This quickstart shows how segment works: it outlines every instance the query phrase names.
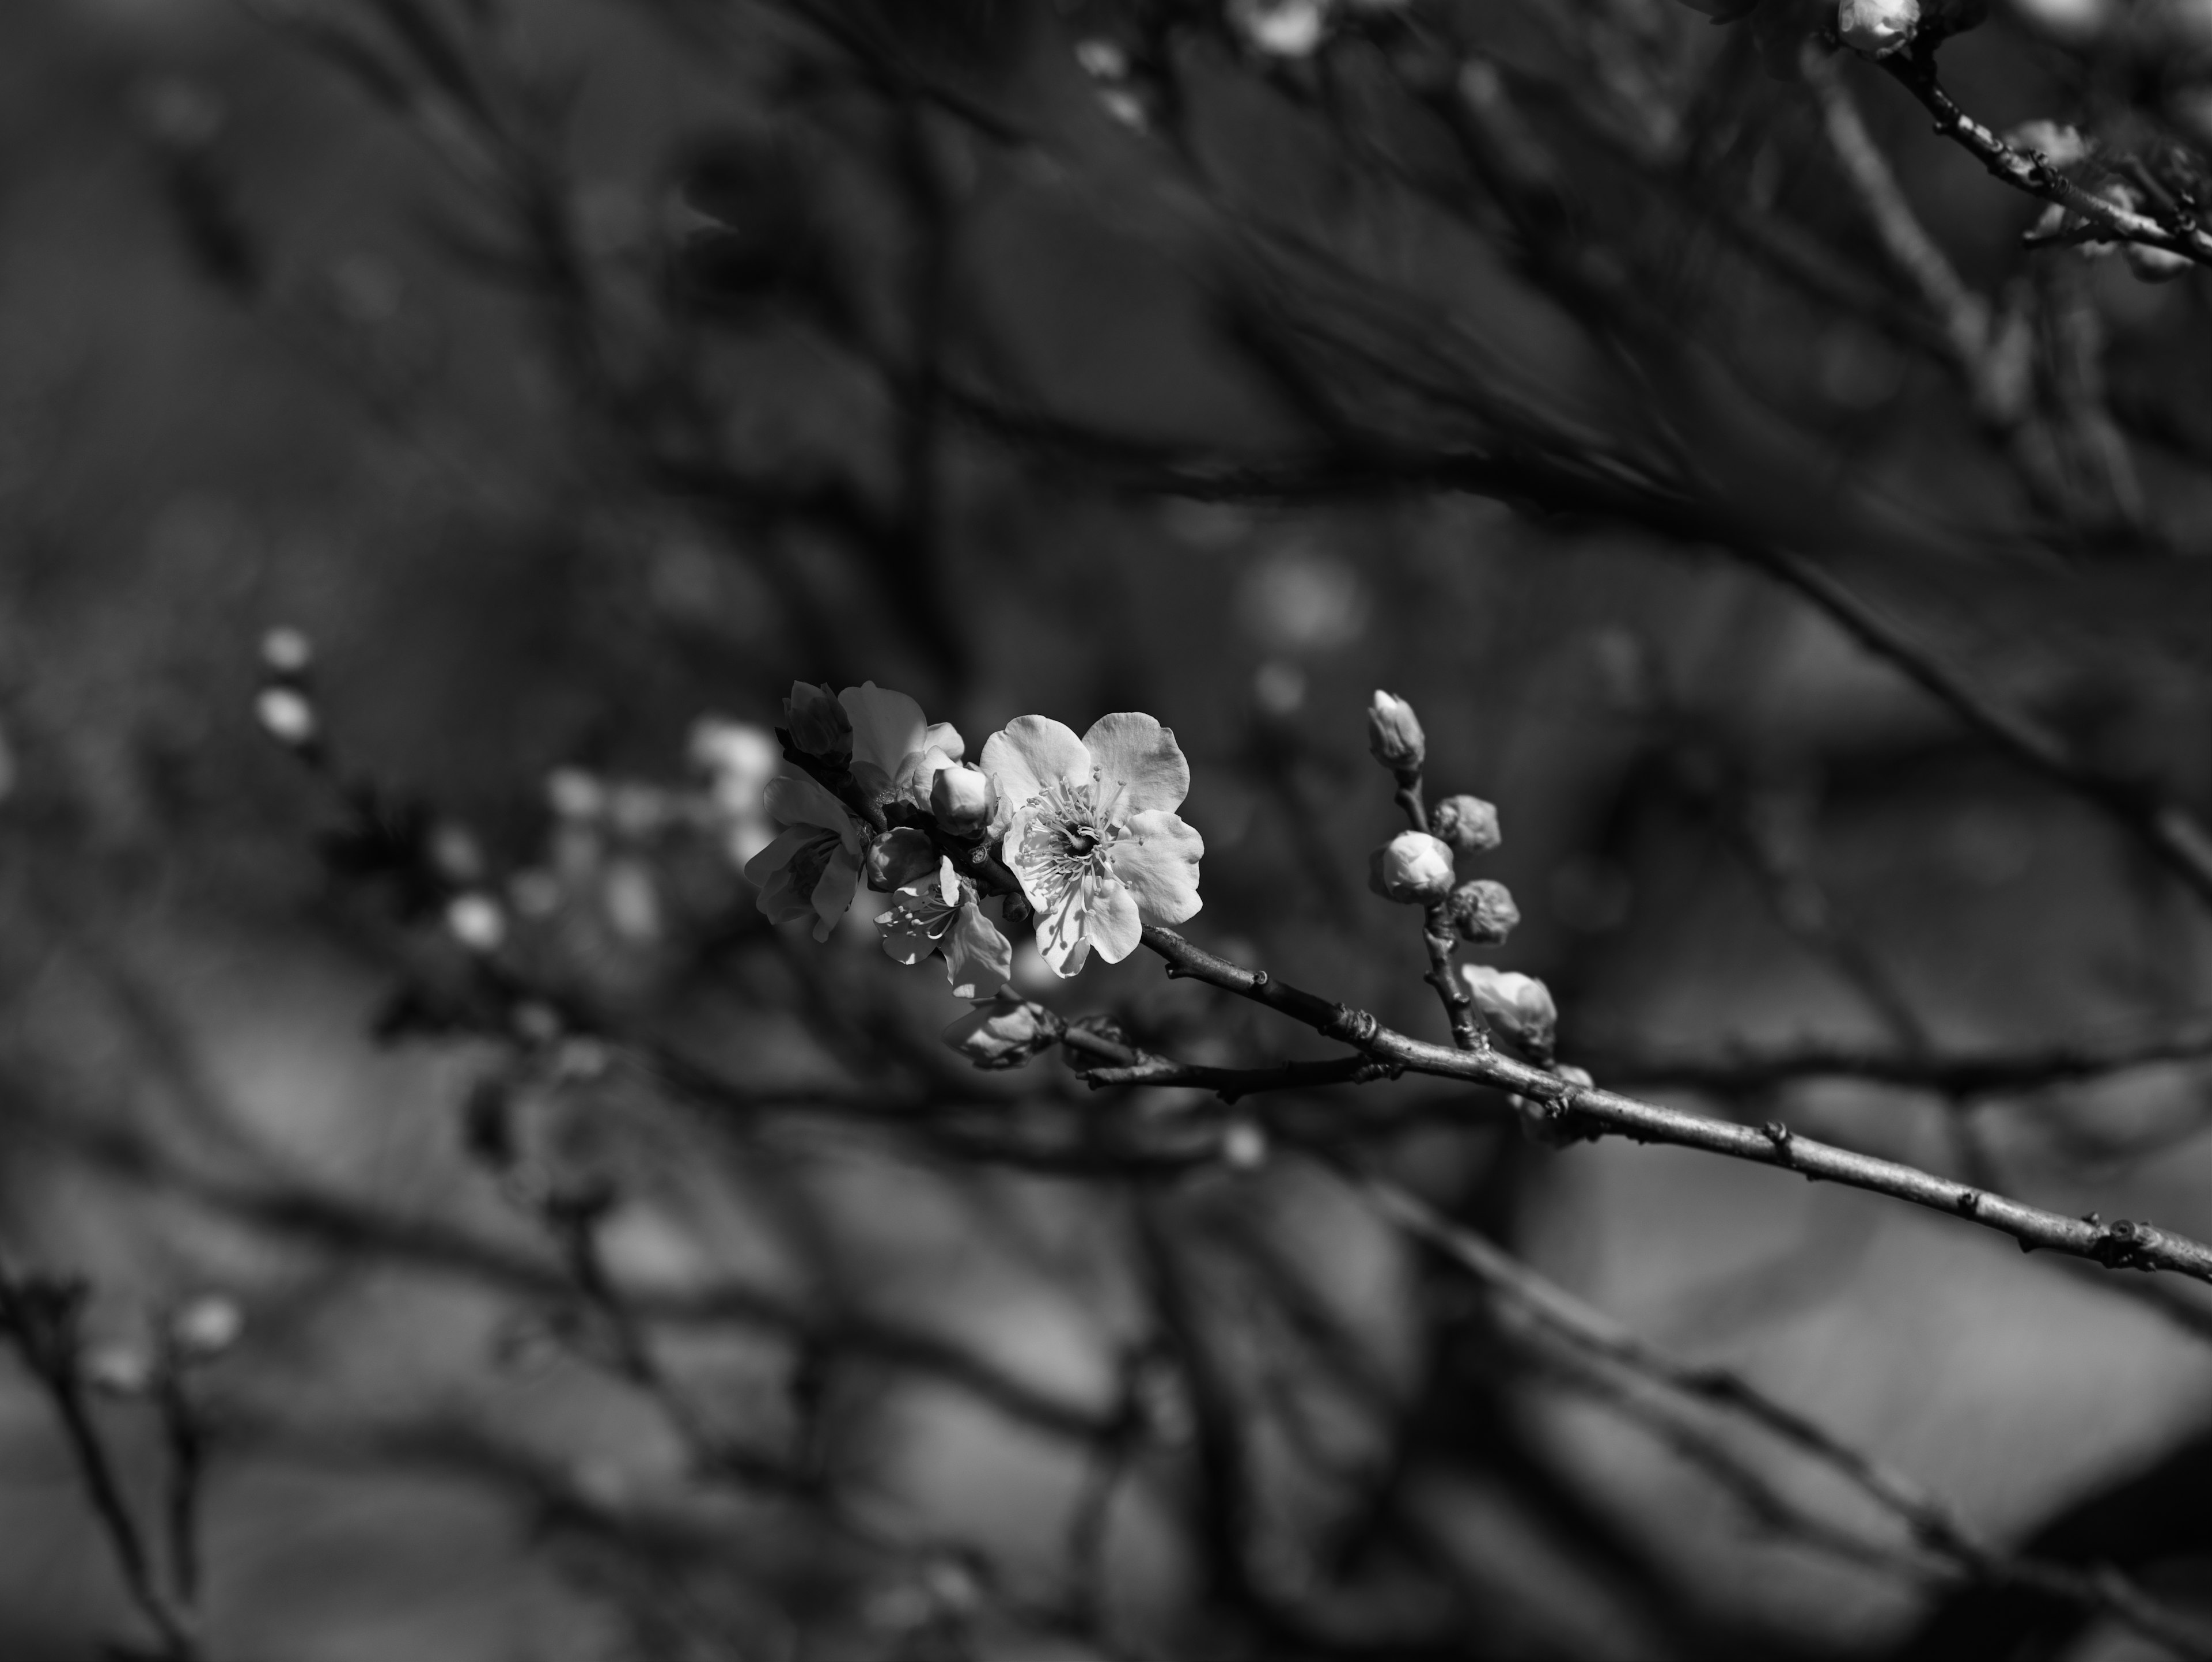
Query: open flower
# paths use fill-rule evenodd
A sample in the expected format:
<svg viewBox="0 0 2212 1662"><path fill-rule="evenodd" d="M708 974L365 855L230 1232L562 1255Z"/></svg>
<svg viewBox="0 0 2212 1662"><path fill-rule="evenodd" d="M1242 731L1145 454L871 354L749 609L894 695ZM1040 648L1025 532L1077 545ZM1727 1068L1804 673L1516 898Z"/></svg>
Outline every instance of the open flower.
<svg viewBox="0 0 2212 1662"><path fill-rule="evenodd" d="M763 801L769 814L787 828L744 865L744 876L757 886L758 909L775 923L812 914L814 938L823 941L848 907L858 887L862 850L860 837L849 812L818 782L805 776L787 776L769 782Z"/></svg>
<svg viewBox="0 0 2212 1662"><path fill-rule="evenodd" d="M973 886L959 876L949 858L941 858L937 870L921 880L902 887L892 910L877 916L885 952L895 960L911 966L936 949L943 953L955 996L974 998L980 986L1003 984L1011 972L1012 948L1006 938L981 912Z"/></svg>
<svg viewBox="0 0 2212 1662"><path fill-rule="evenodd" d="M1137 947L1144 923L1180 923L1200 910L1198 884L1203 839L1174 812L1188 792L1190 769L1171 732L1148 715L1125 712L1104 715L1081 738L1059 722L1037 715L1023 716L987 741L981 767L998 793L1004 857L1036 914L1036 943L1048 966L1063 977L1079 972L1094 945L1103 960L1118 963Z"/></svg>

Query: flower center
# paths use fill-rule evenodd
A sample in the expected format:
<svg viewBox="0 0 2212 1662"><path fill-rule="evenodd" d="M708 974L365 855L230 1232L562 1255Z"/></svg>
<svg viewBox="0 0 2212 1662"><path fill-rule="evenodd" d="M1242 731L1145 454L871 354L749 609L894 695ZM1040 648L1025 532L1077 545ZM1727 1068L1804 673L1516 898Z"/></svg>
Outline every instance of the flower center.
<svg viewBox="0 0 2212 1662"><path fill-rule="evenodd" d="M1059 781L1046 788L1037 801L1021 852L1023 862L1042 874L1048 889L1057 892L1087 877L1104 876L1109 851L1119 829L1100 812L1094 783Z"/></svg>

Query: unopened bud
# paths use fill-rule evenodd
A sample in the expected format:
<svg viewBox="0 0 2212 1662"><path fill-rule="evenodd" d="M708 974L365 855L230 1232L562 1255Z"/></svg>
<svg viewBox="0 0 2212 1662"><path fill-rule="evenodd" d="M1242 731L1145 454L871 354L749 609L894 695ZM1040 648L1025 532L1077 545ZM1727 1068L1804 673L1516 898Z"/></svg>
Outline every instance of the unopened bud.
<svg viewBox="0 0 2212 1662"><path fill-rule="evenodd" d="M896 827L878 837L868 849L864 876L869 889L888 893L921 880L938 868L940 857L926 832L913 827Z"/></svg>
<svg viewBox="0 0 2212 1662"><path fill-rule="evenodd" d="M308 637L296 628L280 626L266 631L260 641L260 659L264 670L272 676L289 679L305 675L313 665L313 648Z"/></svg>
<svg viewBox="0 0 2212 1662"><path fill-rule="evenodd" d="M1400 833L1370 855L1370 888L1383 898L1404 904L1426 904L1443 899L1451 892L1455 877L1453 851L1439 839L1425 832L1407 831Z"/></svg>
<svg viewBox="0 0 2212 1662"><path fill-rule="evenodd" d="M1556 1029L1557 1010L1549 990L1540 980L1519 972L1501 971L1486 965L1467 965L1461 969L1476 1008L1491 1025L1506 1032L1538 1056L1548 1056Z"/></svg>
<svg viewBox="0 0 2212 1662"><path fill-rule="evenodd" d="M1062 1026L1051 1013L1022 997L1012 985L1005 985L991 1000L976 1001L971 1012L946 1027L943 1041L981 1069L1002 1069L1020 1067L1058 1041Z"/></svg>
<svg viewBox="0 0 2212 1662"><path fill-rule="evenodd" d="M1262 1128L1250 1120L1239 1119L1231 1123L1224 1132L1221 1143L1221 1159L1232 1170L1248 1172L1260 1169L1265 1164L1268 1152L1267 1138Z"/></svg>
<svg viewBox="0 0 2212 1662"><path fill-rule="evenodd" d="M1479 944L1503 944L1521 919L1516 905L1506 886L1492 880L1474 880L1454 889L1447 903L1448 917L1455 931L1464 940Z"/></svg>
<svg viewBox="0 0 2212 1662"><path fill-rule="evenodd" d="M1384 766L1396 772L1419 769L1425 760L1425 737L1420 723L1410 703L1380 689L1375 691L1368 713L1369 745L1373 756Z"/></svg>
<svg viewBox="0 0 2212 1662"><path fill-rule="evenodd" d="M795 682L790 697L784 703L787 728L794 746L804 753L833 760L850 758L853 746L853 729L849 715L829 686Z"/></svg>
<svg viewBox="0 0 2212 1662"><path fill-rule="evenodd" d="M1468 794L1450 796L1436 804L1429 812L1432 831L1462 855L1486 853L1497 849L1502 841L1497 809L1492 803Z"/></svg>
<svg viewBox="0 0 2212 1662"><path fill-rule="evenodd" d="M255 714L261 726L277 743L299 750L314 743L319 735L319 721L313 705L306 695L292 686L278 685L264 687L256 697Z"/></svg>
<svg viewBox="0 0 2212 1662"><path fill-rule="evenodd" d="M1837 15L1838 34L1844 45L1872 57L1885 57L1907 45L1922 21L1919 0L1841 0Z"/></svg>
<svg viewBox="0 0 2212 1662"><path fill-rule="evenodd" d="M2140 281L2158 283L2172 281L2187 273L2194 263L2184 254L2136 242L2124 244L2124 258L2132 274Z"/></svg>
<svg viewBox="0 0 2212 1662"><path fill-rule="evenodd" d="M545 782L546 799L553 813L564 820L587 821L598 819L606 812L609 793L602 782L589 771L577 767L560 767L549 773Z"/></svg>
<svg viewBox="0 0 2212 1662"><path fill-rule="evenodd" d="M143 1396L152 1385L153 1361L139 1346L122 1343L106 1343L92 1348L82 1359L82 1372L85 1383L94 1391L107 1397L125 1398Z"/></svg>
<svg viewBox="0 0 2212 1662"><path fill-rule="evenodd" d="M896 796L901 801L921 809L930 808L933 781L940 772L957 764L954 758L939 747L929 746L909 754L902 760L893 782Z"/></svg>
<svg viewBox="0 0 2212 1662"><path fill-rule="evenodd" d="M244 1316L235 1300L211 1294L193 1299L174 1312L167 1326L170 1342L181 1359L196 1361L210 1360L234 1347L244 1331Z"/></svg>
<svg viewBox="0 0 2212 1662"><path fill-rule="evenodd" d="M981 831L988 825L997 807L997 792L988 777L979 769L962 764L939 770L930 789L930 806L939 824L946 831L957 835L971 835Z"/></svg>
<svg viewBox="0 0 2212 1662"><path fill-rule="evenodd" d="M496 952L504 942L507 928L505 913L495 898L472 890L455 896L447 903L444 919L447 928L458 943L471 953L486 956Z"/></svg>

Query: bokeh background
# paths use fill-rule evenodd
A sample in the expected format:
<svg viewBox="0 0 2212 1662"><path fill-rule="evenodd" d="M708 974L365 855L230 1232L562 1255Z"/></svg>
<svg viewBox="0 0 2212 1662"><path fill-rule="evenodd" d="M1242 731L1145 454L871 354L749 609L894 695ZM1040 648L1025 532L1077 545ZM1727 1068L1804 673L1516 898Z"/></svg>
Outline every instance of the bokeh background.
<svg viewBox="0 0 2212 1662"><path fill-rule="evenodd" d="M1613 1082L1981 1180L2054 1208L2212 1233L2203 1066L2179 1059L1968 1099L1841 1078L1747 1082L1740 1062L1808 1042L1905 1059L2185 1032L2206 997L2202 904L2092 807L2018 766L1755 556L1785 549L2097 764L2205 801L2211 346L2202 273L2152 283L2123 256L2021 247L2040 210L1936 138L1903 89L1848 54L1808 82L1778 0L1727 27L1667 0L1302 6L702 0L15 0L0 20L0 1230L11 1260L87 1277L86 1344L125 1355L194 1298L234 1300L243 1334L191 1379L211 1439L203 1510L207 1656L224 1661L811 1655L2138 1656L2144 1642L2021 1593L1972 1595L1850 1491L1729 1419L1589 1379L1398 1237L1285 1135L1255 1168L1208 1153L1251 1115L1191 1092L1085 1092L1056 1056L986 1077L937 1045L963 1003L880 953L866 904L823 946L759 920L738 867L768 828L694 752L701 717L772 728L793 679L898 687L980 742L1013 715L1153 712L1190 755L1206 900L1192 938L1441 1039L1413 916L1366 891L1365 854L1398 824L1363 723L1377 685L1416 703L1435 787L1497 802L1521 928L1484 958L1549 981L1567 1057ZM2204 1598L2208 1305L1875 1198L1665 1148L1532 1142L1498 1099L1405 1080L1280 1105L1303 1125L1359 1126L1383 1168L1670 1352L1730 1366L1924 1482L1998 1540L2126 1568L2178 1608ZM2034 0L1944 46L1946 82L1984 121L2071 121L2163 178L2191 177L2212 82L2203 6ZM58 1662L143 1636L46 1401L12 1366L0 1385L0 1654ZM1192 1060L1257 1062L1327 1047L1136 959L1058 984L1027 954L1022 989ZM335 768L425 816L364 855L356 812L255 720L262 638L301 630ZM1960 355L1838 155L1838 98L1987 324L1986 353ZM576 1193L659 1378L763 1470L702 1471L547 1221ZM406 876L421 851L504 910L500 989ZM1850 1550L1764 1515L1669 1429L1677 1421L1856 1543ZM96 1409L144 1506L165 1469L156 1415L127 1392ZM1242 1470L1227 1475L1174 1330L1197 1327L1227 1384ZM1240 1574L1314 1618L1272 1628Z"/></svg>

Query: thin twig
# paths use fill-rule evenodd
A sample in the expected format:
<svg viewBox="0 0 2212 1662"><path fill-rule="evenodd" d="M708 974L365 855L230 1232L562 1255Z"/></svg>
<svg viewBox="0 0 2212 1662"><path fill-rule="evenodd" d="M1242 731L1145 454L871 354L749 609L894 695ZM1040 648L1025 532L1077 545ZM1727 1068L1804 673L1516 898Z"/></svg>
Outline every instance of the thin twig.
<svg viewBox="0 0 2212 1662"><path fill-rule="evenodd" d="M1474 1233L1447 1219L1407 1190L1367 1174L1337 1167L1383 1217L1454 1262L1551 1334L1584 1352L1678 1394L1745 1418L1842 1478L1904 1525L1917 1543L1976 1580L2027 1586L2081 1607L2103 1612L2186 1658L2212 1657L2212 1638L2179 1620L2109 1569L2084 1571L2043 1561L2008 1557L1917 1482L1848 1443L1730 1369L1682 1362L1602 1315Z"/></svg>

